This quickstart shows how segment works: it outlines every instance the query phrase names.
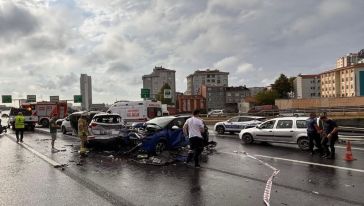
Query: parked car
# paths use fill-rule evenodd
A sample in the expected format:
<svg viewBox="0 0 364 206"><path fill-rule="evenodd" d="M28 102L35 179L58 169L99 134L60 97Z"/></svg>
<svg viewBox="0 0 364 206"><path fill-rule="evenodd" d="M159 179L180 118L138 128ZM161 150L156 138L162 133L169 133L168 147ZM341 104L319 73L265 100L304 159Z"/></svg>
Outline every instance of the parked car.
<svg viewBox="0 0 364 206"><path fill-rule="evenodd" d="M208 111L207 117L209 117L218 116L216 117L224 116L224 114L223 110L213 110L209 112Z"/></svg>
<svg viewBox="0 0 364 206"><path fill-rule="evenodd" d="M188 145L188 137L185 137L183 133L183 126L187 119L191 117L190 115L185 115L181 116L170 116L158 117L148 121L145 125L145 132L144 137L140 140L142 141L141 150L150 153L159 154L166 150L170 150L177 149L184 146ZM205 125L205 131L203 135L205 141L208 141L208 130Z"/></svg>
<svg viewBox="0 0 364 206"><path fill-rule="evenodd" d="M234 133L235 132L239 132L243 129L254 127L259 124L266 120L266 118L265 117L255 116L235 116L237 117L233 117L228 120L223 122L219 122L215 124L214 129L218 134L223 134L226 132Z"/></svg>
<svg viewBox="0 0 364 206"><path fill-rule="evenodd" d="M73 130L70 122L70 119L68 115L62 122L61 126L61 130L63 134L66 134L71 132L72 134Z"/></svg>
<svg viewBox="0 0 364 206"><path fill-rule="evenodd" d="M309 140L307 136L307 121L308 117L279 117L281 118L276 118L266 121L255 127L241 130L239 137L244 143L249 144L253 143L255 141L269 142L286 143L298 144L298 145L301 150L309 150Z"/></svg>
<svg viewBox="0 0 364 206"><path fill-rule="evenodd" d="M126 130L125 123L120 115L115 113L99 113L95 115L94 115L89 125L89 131L90 135L87 138L89 142L90 145L108 144L119 143L121 140L120 136L122 136L121 133L123 133L127 132Z"/></svg>

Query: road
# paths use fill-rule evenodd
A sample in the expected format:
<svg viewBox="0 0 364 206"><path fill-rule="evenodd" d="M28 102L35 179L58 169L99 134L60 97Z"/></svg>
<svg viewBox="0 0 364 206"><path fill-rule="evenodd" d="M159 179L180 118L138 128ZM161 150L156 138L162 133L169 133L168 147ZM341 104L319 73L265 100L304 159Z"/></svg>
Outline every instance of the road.
<svg viewBox="0 0 364 206"><path fill-rule="evenodd" d="M337 160L326 160L299 150L296 145L272 144L263 144L243 145L236 135L215 135L212 131L210 138L218 143L215 152L208 156L208 161L202 164L202 168L197 169L178 162L164 166L156 166L137 163L125 157L118 157L111 151L91 151L85 160L81 161L77 152L79 148L79 142L77 138L67 135L60 134L56 142L56 147L63 151L52 153L50 147L50 135L41 133L25 133L24 146L15 142L14 134L9 133L0 137L0 152L1 156L0 175L0 205L69 205L73 204L84 205L264 205L263 194L267 195L270 190L270 205L364 205L364 198L361 193L364 189L364 149L360 145L354 147L353 152L356 161L348 162L341 159L345 152L343 145L337 147ZM268 179L273 175L274 169L280 170L273 180L272 189L265 192ZM52 167L51 161L65 165L64 170ZM45 156L43 159L33 151Z"/></svg>

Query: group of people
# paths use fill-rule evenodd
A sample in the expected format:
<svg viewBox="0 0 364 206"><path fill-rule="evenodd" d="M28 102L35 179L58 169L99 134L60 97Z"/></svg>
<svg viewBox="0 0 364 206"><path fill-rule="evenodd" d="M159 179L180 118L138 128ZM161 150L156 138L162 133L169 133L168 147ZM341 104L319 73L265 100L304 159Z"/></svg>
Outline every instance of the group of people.
<svg viewBox="0 0 364 206"><path fill-rule="evenodd" d="M307 121L307 133L309 140L309 149L312 156L317 152L322 157L328 159L335 159L335 144L338 139L338 130L337 123L333 120L327 117L326 113L322 114L318 119L315 113L310 113L310 117ZM316 145L317 149L315 151L314 148Z"/></svg>

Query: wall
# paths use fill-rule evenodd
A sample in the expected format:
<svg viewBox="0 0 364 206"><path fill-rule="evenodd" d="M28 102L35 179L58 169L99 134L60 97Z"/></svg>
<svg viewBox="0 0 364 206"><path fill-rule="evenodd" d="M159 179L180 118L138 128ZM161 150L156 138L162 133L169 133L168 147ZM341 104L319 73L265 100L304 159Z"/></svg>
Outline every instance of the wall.
<svg viewBox="0 0 364 206"><path fill-rule="evenodd" d="M364 97L346 97L342 98L328 98L306 99L278 99L275 101L275 105L280 109L302 108L306 108L325 107L337 107L350 106L354 107L359 106L364 106Z"/></svg>

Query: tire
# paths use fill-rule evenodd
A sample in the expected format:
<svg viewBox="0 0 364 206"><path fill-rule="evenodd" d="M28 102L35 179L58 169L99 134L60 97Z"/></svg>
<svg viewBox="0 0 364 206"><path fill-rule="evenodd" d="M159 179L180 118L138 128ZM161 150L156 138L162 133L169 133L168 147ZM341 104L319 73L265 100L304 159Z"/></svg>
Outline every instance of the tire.
<svg viewBox="0 0 364 206"><path fill-rule="evenodd" d="M45 119L41 120L41 123L42 127L48 127L49 125L49 120L48 119Z"/></svg>
<svg viewBox="0 0 364 206"><path fill-rule="evenodd" d="M162 140L158 142L155 146L155 153L156 155L160 155L166 148L166 142Z"/></svg>
<svg viewBox="0 0 364 206"><path fill-rule="evenodd" d="M217 126L216 131L218 134L223 135L225 132L225 128L222 126Z"/></svg>
<svg viewBox="0 0 364 206"><path fill-rule="evenodd" d="M308 137L302 137L298 139L297 143L299 148L304 151L309 150L309 141Z"/></svg>
<svg viewBox="0 0 364 206"><path fill-rule="evenodd" d="M63 129L61 129L63 134L66 134L67 132L66 128L65 127L64 125L62 128Z"/></svg>
<svg viewBox="0 0 364 206"><path fill-rule="evenodd" d="M246 144L252 144L254 141L253 136L250 134L244 134L242 137L242 141Z"/></svg>

